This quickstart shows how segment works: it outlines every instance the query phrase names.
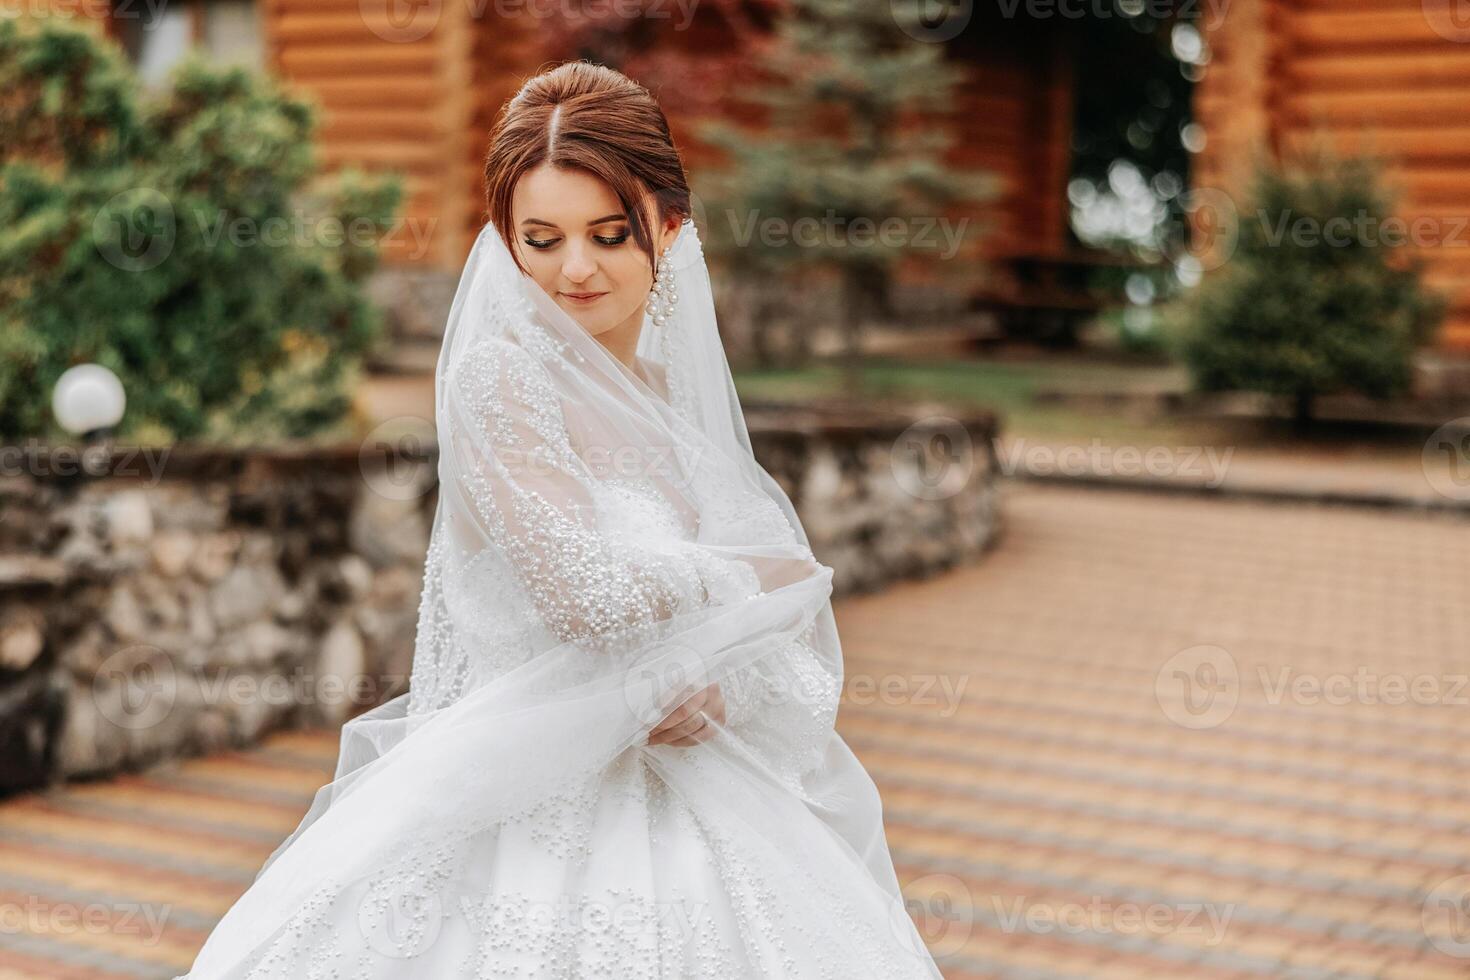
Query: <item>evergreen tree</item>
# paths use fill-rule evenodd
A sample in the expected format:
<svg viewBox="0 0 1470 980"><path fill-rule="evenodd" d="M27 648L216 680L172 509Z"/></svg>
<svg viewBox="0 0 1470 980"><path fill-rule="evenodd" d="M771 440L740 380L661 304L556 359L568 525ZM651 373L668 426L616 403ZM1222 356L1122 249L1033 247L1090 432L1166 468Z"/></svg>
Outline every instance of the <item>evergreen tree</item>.
<svg viewBox="0 0 1470 980"><path fill-rule="evenodd" d="M848 368L855 373L865 311L881 301L890 270L901 257L933 246L938 236L933 228L924 242L925 219L941 221L947 207L994 197L997 183L988 174L951 172L942 156L952 141L944 126L962 70L946 61L944 45L917 40L922 0L871 3L860 0L793 0L755 61L753 76L743 94L751 124L708 123L700 135L723 151L730 166L707 178L709 205L706 216L712 246L741 277L763 282L803 268L827 268L838 272ZM979 230L974 220L950 226L968 240ZM885 238L885 222L899 231ZM757 331L766 314L757 314Z"/></svg>
<svg viewBox="0 0 1470 980"><path fill-rule="evenodd" d="M352 368L378 330L379 318L362 289L401 194L397 181L370 181L351 173L331 182L317 181L311 141L315 117L310 107L241 69L217 72L196 61L182 67L158 102L140 103L138 82L112 43L60 21L0 20L0 219L0 408L0 438L62 437L49 416L50 394L60 373L76 363L97 362L120 375L129 405L119 432L143 439L303 437L337 421L350 405L345 385Z"/></svg>
<svg viewBox="0 0 1470 980"><path fill-rule="evenodd" d="M1432 337L1443 314L1443 300L1421 287L1419 263L1408 254L1408 223L1393 218L1392 197L1384 190L1379 166L1366 158L1341 158L1318 149L1278 165L1262 165L1256 174L1252 205L1241 211L1232 255L1177 311L1184 358L1200 390L1253 390L1288 398L1298 426L1309 423L1318 394L1352 391L1381 398L1403 393L1410 385L1415 348Z"/></svg>

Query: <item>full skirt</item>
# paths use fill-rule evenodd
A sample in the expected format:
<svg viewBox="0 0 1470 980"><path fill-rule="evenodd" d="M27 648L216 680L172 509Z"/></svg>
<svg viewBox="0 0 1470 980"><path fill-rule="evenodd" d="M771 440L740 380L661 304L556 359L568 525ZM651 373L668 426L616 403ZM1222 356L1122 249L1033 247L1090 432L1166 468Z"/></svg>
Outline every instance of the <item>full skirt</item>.
<svg viewBox="0 0 1470 980"><path fill-rule="evenodd" d="M517 980L943 980L903 904L882 830L879 795L846 744L833 731L821 769L801 785L779 785L728 729L696 747L632 745L580 779L558 776L557 765L583 735L574 723L516 743L511 733L534 731L534 724L488 726L466 713L461 725L436 724L409 735L401 697L351 723L344 733L339 778L210 936L187 980L402 980L406 978ZM500 732L485 765L476 765L477 727ZM486 805L516 796L516 807Z"/></svg>

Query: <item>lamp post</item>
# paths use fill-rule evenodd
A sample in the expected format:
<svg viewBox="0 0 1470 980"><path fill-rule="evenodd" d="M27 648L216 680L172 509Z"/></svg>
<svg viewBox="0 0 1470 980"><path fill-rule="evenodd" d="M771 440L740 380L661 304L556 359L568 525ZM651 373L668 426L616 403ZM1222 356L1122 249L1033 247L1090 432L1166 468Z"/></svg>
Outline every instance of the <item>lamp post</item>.
<svg viewBox="0 0 1470 980"><path fill-rule="evenodd" d="M126 395L120 379L109 368L96 364L82 364L70 368L60 376L53 391L52 408L54 416L62 428L89 443L106 438L122 418L126 407Z"/></svg>

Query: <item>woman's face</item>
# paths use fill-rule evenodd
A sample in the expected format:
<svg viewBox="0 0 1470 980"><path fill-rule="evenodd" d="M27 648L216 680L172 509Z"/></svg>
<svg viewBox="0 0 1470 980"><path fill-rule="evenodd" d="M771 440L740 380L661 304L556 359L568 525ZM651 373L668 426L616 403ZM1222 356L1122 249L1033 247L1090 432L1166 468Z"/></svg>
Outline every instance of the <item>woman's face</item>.
<svg viewBox="0 0 1470 980"><path fill-rule="evenodd" d="M633 239L622 205L607 183L585 171L544 164L522 175L512 195L512 214L520 258L536 282L591 335L596 336L623 328L637 334L652 284L650 260ZM673 241L679 224L673 219L654 238L660 253Z"/></svg>

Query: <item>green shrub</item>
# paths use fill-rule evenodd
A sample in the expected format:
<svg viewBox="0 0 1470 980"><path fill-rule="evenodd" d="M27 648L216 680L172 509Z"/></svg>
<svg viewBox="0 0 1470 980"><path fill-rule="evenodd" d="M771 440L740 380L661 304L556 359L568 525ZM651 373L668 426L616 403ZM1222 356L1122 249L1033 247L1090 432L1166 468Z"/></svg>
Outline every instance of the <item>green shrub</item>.
<svg viewBox="0 0 1470 980"><path fill-rule="evenodd" d="M147 103L136 98L140 85L113 44L63 23L0 22L0 247L0 438L60 436L49 413L50 392L60 374L75 363L98 362L121 376L129 407L117 434L148 441L179 439L254 441L305 436L339 421L349 404L346 388L357 362L378 331L380 319L361 287L377 260L377 238L391 225L402 190L397 179L371 180L350 172L328 182L318 176L312 150L314 110L242 69L219 71L193 60L178 69L168 90Z"/></svg>
<svg viewBox="0 0 1470 980"><path fill-rule="evenodd" d="M1241 208L1233 230L1234 253L1172 312L1177 340L1198 390L1256 390L1289 399L1297 422L1309 421L1317 395L1353 391L1381 399L1404 393L1411 383L1414 350L1433 336L1443 315L1444 301L1421 285L1419 263L1408 254L1408 224L1393 217L1393 202L1375 162L1316 150L1283 163L1258 167L1250 205Z"/></svg>

